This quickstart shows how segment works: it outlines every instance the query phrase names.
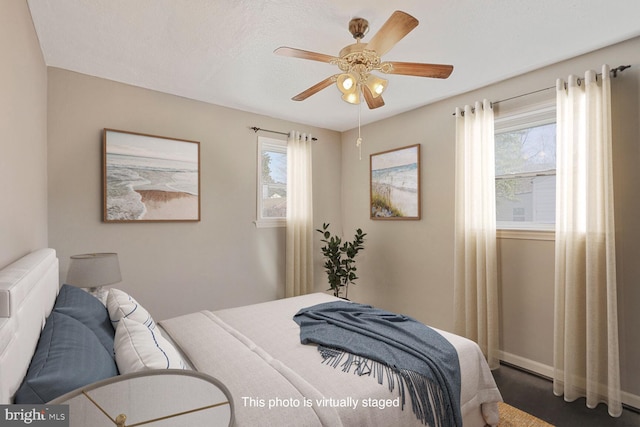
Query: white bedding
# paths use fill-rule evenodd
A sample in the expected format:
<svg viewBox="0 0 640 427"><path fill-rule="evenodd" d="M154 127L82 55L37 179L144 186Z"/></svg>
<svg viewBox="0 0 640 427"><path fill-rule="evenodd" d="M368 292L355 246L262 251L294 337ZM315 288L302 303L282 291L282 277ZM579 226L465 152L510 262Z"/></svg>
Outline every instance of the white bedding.
<svg viewBox="0 0 640 427"><path fill-rule="evenodd" d="M233 396L236 426L272 425L285 426L354 426L421 425L411 410L411 402L407 400L404 411L393 407L380 408L381 404L396 403L397 391L390 392L386 385L379 385L376 379L369 377L359 377L322 364L322 360L314 345L302 345L299 341L299 326L291 319L299 309L336 299L328 295L320 293L214 312L205 311L182 316L160 322L163 328L189 359L190 363L198 370L213 376L225 384ZM440 331L458 351L462 376L461 410L465 427L479 427L498 424L497 402L502 400L488 367L477 345L462 337Z"/></svg>

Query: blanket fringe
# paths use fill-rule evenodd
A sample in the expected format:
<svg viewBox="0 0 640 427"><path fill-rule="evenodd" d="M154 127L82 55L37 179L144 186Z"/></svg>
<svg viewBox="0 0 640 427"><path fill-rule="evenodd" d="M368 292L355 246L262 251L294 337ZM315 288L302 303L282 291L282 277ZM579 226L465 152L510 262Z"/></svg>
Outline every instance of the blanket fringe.
<svg viewBox="0 0 640 427"><path fill-rule="evenodd" d="M417 418L424 424L433 427L448 427L453 426L452 421L447 416L449 404L440 386L419 373L409 370L397 368L383 363L350 353L339 349L318 345L318 350L323 358L322 363L336 368L340 366L343 372L349 373L353 369L354 374L360 376L370 376L377 379L379 384L383 386L385 377L390 393L397 387L403 411L406 399L405 392L409 394L412 404L413 411Z"/></svg>

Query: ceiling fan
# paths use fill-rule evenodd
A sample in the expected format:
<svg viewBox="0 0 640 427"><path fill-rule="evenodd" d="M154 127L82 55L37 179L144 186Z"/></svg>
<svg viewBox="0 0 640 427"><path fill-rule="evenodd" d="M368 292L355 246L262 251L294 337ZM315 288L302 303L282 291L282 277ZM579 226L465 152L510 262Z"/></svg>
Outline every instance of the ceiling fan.
<svg viewBox="0 0 640 427"><path fill-rule="evenodd" d="M387 74L394 74L445 79L453 72L453 65L433 64L391 61L383 62L380 57L386 53L419 24L418 20L412 16L402 11L395 11L368 43L361 41L369 29L368 20L361 18L353 18L349 24L349 30L357 42L349 45L341 50L338 57L289 47L279 47L273 52L279 55L323 62L337 65L342 72L331 76L305 90L292 98L296 101L301 101L330 86L335 83L342 94L342 99L351 104L359 104L362 94L369 108L374 109L385 105L381 95L387 87L387 80L374 75L371 71L377 71Z"/></svg>

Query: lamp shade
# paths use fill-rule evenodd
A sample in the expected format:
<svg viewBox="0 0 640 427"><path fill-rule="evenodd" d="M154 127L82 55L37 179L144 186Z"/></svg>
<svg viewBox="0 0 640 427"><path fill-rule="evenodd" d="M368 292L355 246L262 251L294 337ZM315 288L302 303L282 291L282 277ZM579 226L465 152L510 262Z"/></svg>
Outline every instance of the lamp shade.
<svg viewBox="0 0 640 427"><path fill-rule="evenodd" d="M359 94L357 90L353 90L353 91L346 93L342 95L342 99L347 102L351 104L356 104L356 105L360 103L360 98Z"/></svg>
<svg viewBox="0 0 640 427"><path fill-rule="evenodd" d="M387 86L388 81L384 79L378 77L372 74L369 74L366 80L365 84L370 90L373 97L376 98L380 96L383 93Z"/></svg>
<svg viewBox="0 0 640 427"><path fill-rule="evenodd" d="M89 254L72 255L66 281L67 284L82 288L95 288L116 283L122 281L117 253L93 253Z"/></svg>
<svg viewBox="0 0 640 427"><path fill-rule="evenodd" d="M349 73L344 73L339 75L336 81L336 83L339 89L343 94L348 93L354 90L357 83L357 80L355 76Z"/></svg>

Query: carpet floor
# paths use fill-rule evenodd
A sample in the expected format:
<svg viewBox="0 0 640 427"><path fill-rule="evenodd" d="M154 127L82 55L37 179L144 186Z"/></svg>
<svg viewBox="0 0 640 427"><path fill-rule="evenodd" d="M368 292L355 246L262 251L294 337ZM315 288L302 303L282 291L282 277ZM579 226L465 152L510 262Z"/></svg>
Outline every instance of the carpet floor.
<svg viewBox="0 0 640 427"><path fill-rule="evenodd" d="M506 365L501 365L499 369L493 371L493 375L506 403L557 427L640 427L640 413L625 409L621 417L615 418L609 416L605 405L601 404L594 409L587 408L584 398L571 402L567 402L553 394L551 381L522 371Z"/></svg>

